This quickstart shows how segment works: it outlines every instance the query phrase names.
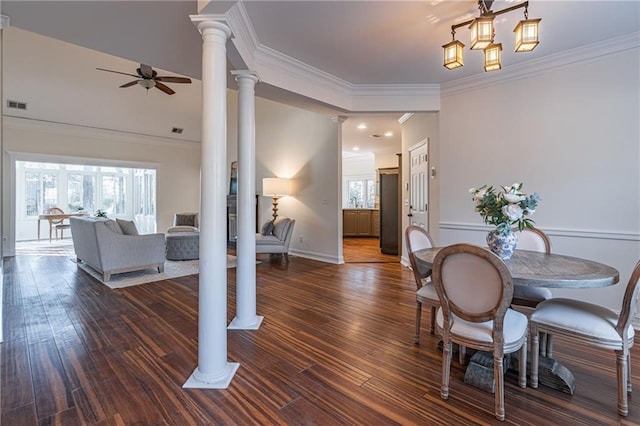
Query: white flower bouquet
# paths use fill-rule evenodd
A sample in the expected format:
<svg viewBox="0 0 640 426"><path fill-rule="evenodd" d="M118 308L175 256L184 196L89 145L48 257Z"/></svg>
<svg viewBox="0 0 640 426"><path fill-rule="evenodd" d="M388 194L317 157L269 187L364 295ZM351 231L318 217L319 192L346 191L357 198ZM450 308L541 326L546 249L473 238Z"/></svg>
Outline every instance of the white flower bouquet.
<svg viewBox="0 0 640 426"><path fill-rule="evenodd" d="M502 186L500 191L491 186L484 185L478 188L472 188L468 191L473 195L472 199L475 205L475 210L480 213L485 223L496 226L497 230L503 234L508 234L513 226L517 226L520 231L526 228L532 228L534 221L526 217L534 213L540 200L539 195L535 192L530 195L527 195L521 192L523 185L522 183L517 183L510 186Z"/></svg>

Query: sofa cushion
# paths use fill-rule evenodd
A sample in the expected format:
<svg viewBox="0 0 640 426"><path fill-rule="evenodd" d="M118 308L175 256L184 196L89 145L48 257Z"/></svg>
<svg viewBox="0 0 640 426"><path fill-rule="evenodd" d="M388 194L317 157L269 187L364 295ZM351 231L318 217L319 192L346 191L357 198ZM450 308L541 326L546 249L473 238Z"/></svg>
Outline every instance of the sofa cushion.
<svg viewBox="0 0 640 426"><path fill-rule="evenodd" d="M124 234L119 224L115 221L110 219L103 222L109 230L118 234L122 235Z"/></svg>
<svg viewBox="0 0 640 426"><path fill-rule="evenodd" d="M139 235L139 233L136 226L134 222L129 220L125 220L117 218L116 221L117 223L120 227L124 235Z"/></svg>
<svg viewBox="0 0 640 426"><path fill-rule="evenodd" d="M291 221L291 219L284 217L278 217L273 223L273 235L280 240L284 239L287 233L287 231Z"/></svg>
<svg viewBox="0 0 640 426"><path fill-rule="evenodd" d="M273 235L274 223L274 221L272 220L268 220L270 221L265 222L262 227L261 232L262 235L265 236L269 235Z"/></svg>

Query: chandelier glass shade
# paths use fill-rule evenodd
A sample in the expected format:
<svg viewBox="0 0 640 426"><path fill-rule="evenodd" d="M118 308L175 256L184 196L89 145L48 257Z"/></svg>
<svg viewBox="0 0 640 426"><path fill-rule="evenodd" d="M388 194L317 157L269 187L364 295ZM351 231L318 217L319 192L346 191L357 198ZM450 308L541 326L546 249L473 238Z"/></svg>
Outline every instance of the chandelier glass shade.
<svg viewBox="0 0 640 426"><path fill-rule="evenodd" d="M493 20L494 20L493 16L489 16L485 17L475 18L469 27L470 33L470 50L480 50L484 49L492 43L494 38Z"/></svg>
<svg viewBox="0 0 640 426"><path fill-rule="evenodd" d="M519 22L514 31L516 37L515 42L515 52L527 52L533 50L539 43L538 35L539 33L539 23L541 19L527 19Z"/></svg>
<svg viewBox="0 0 640 426"><path fill-rule="evenodd" d="M484 50L484 68L486 72L501 69L501 61L502 43L495 43L494 18L499 15L513 11L524 7L524 20L520 21L514 29L515 37L515 52L530 52L539 44L539 24L542 19L528 19L528 1L495 12L489 9L494 0L477 0L480 11L480 16L451 26L452 41L442 46L444 50L444 66L448 69L460 68L464 65L463 56L464 45L455 39L455 30L466 25L470 31L470 50Z"/></svg>
<svg viewBox="0 0 640 426"><path fill-rule="evenodd" d="M502 44L498 43L499 44L492 44L484 49L484 68L486 72L497 70L501 69L501 58Z"/></svg>
<svg viewBox="0 0 640 426"><path fill-rule="evenodd" d="M444 66L449 69L454 69L463 66L463 54L464 44L456 40L455 40L443 46L444 50Z"/></svg>

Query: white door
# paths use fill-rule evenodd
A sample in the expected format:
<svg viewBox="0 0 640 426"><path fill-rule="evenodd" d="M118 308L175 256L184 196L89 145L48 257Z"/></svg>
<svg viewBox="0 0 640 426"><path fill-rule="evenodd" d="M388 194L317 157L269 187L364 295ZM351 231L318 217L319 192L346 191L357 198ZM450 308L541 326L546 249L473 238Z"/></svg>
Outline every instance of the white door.
<svg viewBox="0 0 640 426"><path fill-rule="evenodd" d="M428 229L428 138L409 148L410 167L409 210L409 223L423 228Z"/></svg>

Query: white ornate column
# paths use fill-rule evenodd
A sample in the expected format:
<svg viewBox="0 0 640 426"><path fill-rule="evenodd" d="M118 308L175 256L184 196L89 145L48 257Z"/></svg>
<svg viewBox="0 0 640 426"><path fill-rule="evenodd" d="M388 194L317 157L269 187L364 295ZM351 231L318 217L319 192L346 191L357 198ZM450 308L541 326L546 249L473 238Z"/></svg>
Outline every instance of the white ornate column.
<svg viewBox="0 0 640 426"><path fill-rule="evenodd" d="M227 322L226 215L227 175L226 168L227 151L226 124L227 117L226 102L227 79L226 68L226 43L231 34L229 27L217 17L202 15L195 15L190 18L197 26L203 37L202 70L202 129L201 152L201 191L198 330L198 366L183 387L188 388L209 388L224 389L228 387L240 364L227 362Z"/></svg>
<svg viewBox="0 0 640 426"><path fill-rule="evenodd" d="M238 103L238 154L237 245L236 315L228 328L237 329L258 330L264 318L256 315L256 242L255 233L256 211L255 206L256 200L255 193L255 95L254 86L259 80L256 73L248 70L232 71L239 86Z"/></svg>

